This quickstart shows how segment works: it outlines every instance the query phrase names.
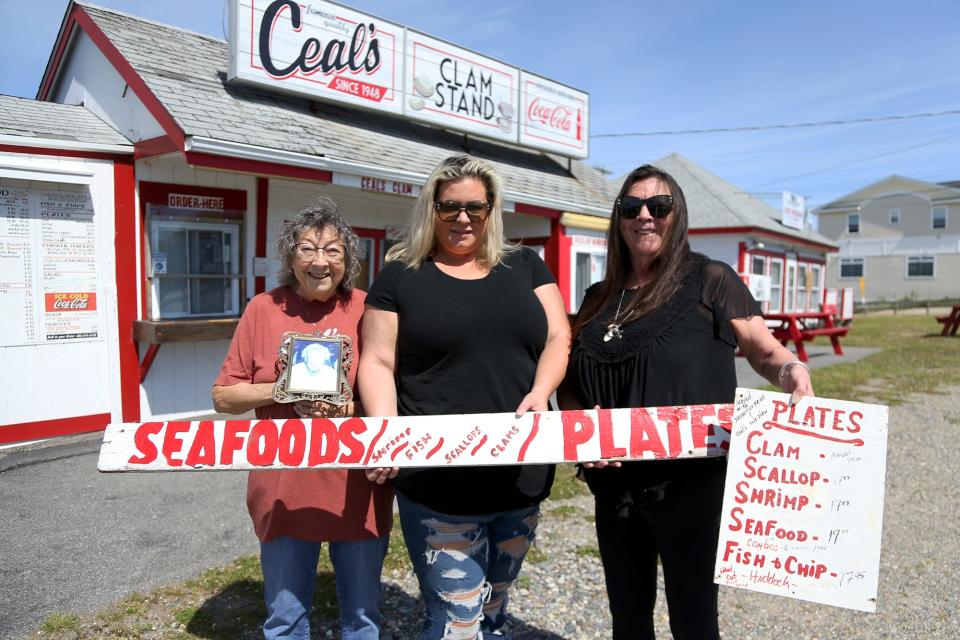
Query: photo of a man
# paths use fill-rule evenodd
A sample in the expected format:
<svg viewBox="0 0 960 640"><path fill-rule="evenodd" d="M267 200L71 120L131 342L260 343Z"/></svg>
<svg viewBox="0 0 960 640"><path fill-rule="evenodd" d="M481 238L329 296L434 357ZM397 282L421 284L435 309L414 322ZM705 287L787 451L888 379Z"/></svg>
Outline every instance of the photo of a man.
<svg viewBox="0 0 960 640"><path fill-rule="evenodd" d="M339 343L334 341L293 340L292 360L294 364L291 368L288 383L288 391L314 393L339 393L339 381L338 368L340 356L339 351Z"/></svg>

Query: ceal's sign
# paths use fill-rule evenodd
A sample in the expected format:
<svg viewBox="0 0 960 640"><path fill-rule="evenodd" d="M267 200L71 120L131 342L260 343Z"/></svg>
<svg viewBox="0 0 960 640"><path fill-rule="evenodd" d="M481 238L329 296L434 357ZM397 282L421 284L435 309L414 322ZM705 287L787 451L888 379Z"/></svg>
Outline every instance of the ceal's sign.
<svg viewBox="0 0 960 640"><path fill-rule="evenodd" d="M232 0L230 4L230 57L229 78L280 90L399 114L403 112L401 95L403 27L330 2L299 3L294 0Z"/></svg>
<svg viewBox="0 0 960 640"><path fill-rule="evenodd" d="M404 116L437 126L580 158L588 156L589 95L458 46L332 2L299 3L294 0L230 0L229 79L296 94Z"/></svg>

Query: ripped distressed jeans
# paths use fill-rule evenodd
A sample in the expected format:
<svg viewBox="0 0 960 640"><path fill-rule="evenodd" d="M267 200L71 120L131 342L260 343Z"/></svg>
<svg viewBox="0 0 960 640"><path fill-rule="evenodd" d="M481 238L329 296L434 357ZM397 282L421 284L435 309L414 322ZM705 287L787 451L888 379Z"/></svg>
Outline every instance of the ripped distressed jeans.
<svg viewBox="0 0 960 640"><path fill-rule="evenodd" d="M524 558L534 539L539 517L539 505L511 511L480 515L456 516L437 512L410 500L398 492L399 515L406 544L426 607L426 619L419 640L465 640L507 637L501 629L506 621L506 609L509 588L518 575Z"/></svg>

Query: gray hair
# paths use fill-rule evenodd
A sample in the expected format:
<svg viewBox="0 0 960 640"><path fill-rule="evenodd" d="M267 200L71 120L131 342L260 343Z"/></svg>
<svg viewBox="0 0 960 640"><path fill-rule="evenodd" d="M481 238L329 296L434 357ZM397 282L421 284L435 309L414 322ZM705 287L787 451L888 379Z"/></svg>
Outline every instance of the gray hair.
<svg viewBox="0 0 960 640"><path fill-rule="evenodd" d="M345 275L338 287L338 293L345 295L350 293L361 270L361 266L358 260L359 252L359 238L338 212L338 205L329 197L322 196L309 201L293 219L284 220L276 244L277 255L281 262L279 277L282 283L296 289L298 285L292 266L299 238L308 231L315 230L320 234L327 226L334 230L345 247L344 265Z"/></svg>
<svg viewBox="0 0 960 640"><path fill-rule="evenodd" d="M414 269L418 268L433 251L436 243L434 203L444 183L470 177L478 179L485 185L487 201L492 205L487 217L476 260L480 265L492 267L500 263L505 254L517 248L504 238L502 214L503 188L500 178L490 162L465 154L460 154L446 158L436 167L427 180L411 214L407 235L403 240L389 250L386 256L387 261L397 260Z"/></svg>

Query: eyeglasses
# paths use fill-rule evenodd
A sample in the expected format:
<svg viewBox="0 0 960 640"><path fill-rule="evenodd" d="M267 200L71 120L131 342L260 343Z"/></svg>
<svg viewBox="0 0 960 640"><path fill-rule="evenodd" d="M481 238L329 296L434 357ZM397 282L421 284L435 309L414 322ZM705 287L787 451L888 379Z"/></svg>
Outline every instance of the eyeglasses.
<svg viewBox="0 0 960 640"><path fill-rule="evenodd" d="M455 201L436 201L434 206L438 216L443 222L453 222L458 218L461 211L465 211L472 222L485 220L489 212L492 207L491 203L484 201L471 201L462 203Z"/></svg>
<svg viewBox="0 0 960 640"><path fill-rule="evenodd" d="M671 195L655 195L647 198L642 198L631 196L623 196L617 199L616 203L619 216L625 219L633 219L638 217L643 206L646 205L649 213L654 219L662 219L668 216L673 208L675 198Z"/></svg>
<svg viewBox="0 0 960 640"><path fill-rule="evenodd" d="M344 262L345 256L345 246L338 243L328 245L324 247L320 248L308 243L300 243L295 246L299 258L305 261L313 261L319 252L323 253L327 262L336 264Z"/></svg>

